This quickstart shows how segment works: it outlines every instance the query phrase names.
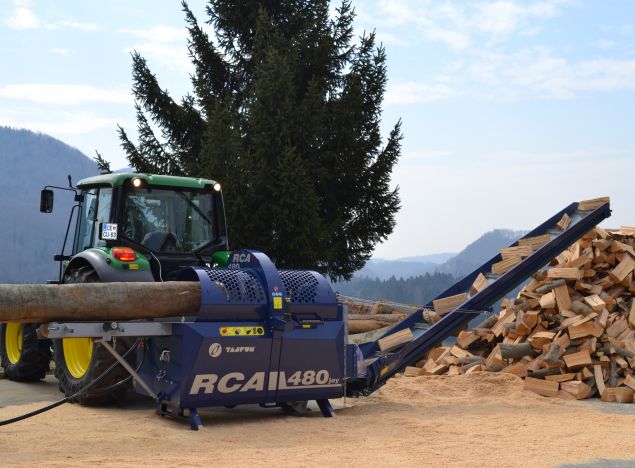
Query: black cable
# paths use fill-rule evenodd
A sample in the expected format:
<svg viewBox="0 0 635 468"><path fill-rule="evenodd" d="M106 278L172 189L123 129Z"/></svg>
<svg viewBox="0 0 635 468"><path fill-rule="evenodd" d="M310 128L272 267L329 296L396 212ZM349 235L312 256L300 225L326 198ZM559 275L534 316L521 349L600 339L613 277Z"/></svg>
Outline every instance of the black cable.
<svg viewBox="0 0 635 468"><path fill-rule="evenodd" d="M27 419L55 408L63 404L68 402L84 393L93 386L100 382L110 372L120 363L116 360L113 364L106 369L103 373L73 395L64 398L53 403L28 413L5 420L0 422L0 426L4 426ZM133 345L122 357L123 358L127 357L138 345L140 341L138 338ZM109 387L113 388L124 383L128 380L125 379Z"/></svg>
<svg viewBox="0 0 635 468"><path fill-rule="evenodd" d="M107 387L101 388L94 392L99 394L108 392L126 383L132 379L133 375L129 374L128 376L120 381L113 384ZM145 359L146 353L146 349L144 346L144 350L141 361L136 367L135 372L138 373Z"/></svg>

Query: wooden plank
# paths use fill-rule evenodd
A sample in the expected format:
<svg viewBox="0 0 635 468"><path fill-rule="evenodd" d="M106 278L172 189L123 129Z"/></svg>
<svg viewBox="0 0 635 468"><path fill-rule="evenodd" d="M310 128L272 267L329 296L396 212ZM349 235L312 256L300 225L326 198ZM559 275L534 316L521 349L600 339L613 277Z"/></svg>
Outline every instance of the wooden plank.
<svg viewBox="0 0 635 468"><path fill-rule="evenodd" d="M618 229L617 234L625 236L635 236L635 227L629 226L621 226L619 230Z"/></svg>
<svg viewBox="0 0 635 468"><path fill-rule="evenodd" d="M619 403L633 403L634 390L624 387L616 387L614 390L615 397L615 401Z"/></svg>
<svg viewBox="0 0 635 468"><path fill-rule="evenodd" d="M531 331L535 327L538 322L541 311L537 310L533 310L531 311L527 311L523 316L523 322Z"/></svg>
<svg viewBox="0 0 635 468"><path fill-rule="evenodd" d="M433 301L434 310L438 315L442 316L453 310L467 300L468 296L466 292L452 296L446 297L439 299Z"/></svg>
<svg viewBox="0 0 635 468"><path fill-rule="evenodd" d="M399 347L409 342L413 339L412 331L408 328L406 328L389 335L378 340L378 345L381 351L385 352L390 351Z"/></svg>
<svg viewBox="0 0 635 468"><path fill-rule="evenodd" d="M415 377L420 375L421 369L417 367L411 366L407 366L404 371L403 375L407 377Z"/></svg>
<svg viewBox="0 0 635 468"><path fill-rule="evenodd" d="M541 296L539 303L541 307L541 308L545 309L554 308L556 304L556 300L555 296L553 292L549 292Z"/></svg>
<svg viewBox="0 0 635 468"><path fill-rule="evenodd" d="M567 381L572 380L575 378L576 374L574 373L568 373L564 374L560 374L545 376L545 380L547 380L559 382L563 382Z"/></svg>
<svg viewBox="0 0 635 468"><path fill-rule="evenodd" d="M606 203L610 203L610 197L601 197L596 199L584 200L579 202L578 207L579 210L584 211L593 210L601 206Z"/></svg>
<svg viewBox="0 0 635 468"><path fill-rule="evenodd" d="M557 396L560 384L556 382L527 377L524 382L524 389L545 396L553 397Z"/></svg>
<svg viewBox="0 0 635 468"><path fill-rule="evenodd" d="M533 252L533 251L530 245L520 245L518 246L504 248L500 249L500 253L503 260L507 260L507 259L519 257L524 258L530 256Z"/></svg>
<svg viewBox="0 0 635 468"><path fill-rule="evenodd" d="M633 376L629 374L627 374L623 383L632 389L635 390L635 378L633 378Z"/></svg>
<svg viewBox="0 0 635 468"><path fill-rule="evenodd" d="M569 381L560 383L560 388L564 391L574 396L578 400L587 398L590 394L592 390L591 387L580 381Z"/></svg>
<svg viewBox="0 0 635 468"><path fill-rule="evenodd" d="M563 356L566 366L570 369L582 367L593 364L588 350L584 350L575 353Z"/></svg>
<svg viewBox="0 0 635 468"><path fill-rule="evenodd" d="M551 240L551 235L547 234L537 236L524 238L519 240L518 243L519 246L530 246L534 251L538 249Z"/></svg>
<svg viewBox="0 0 635 468"><path fill-rule="evenodd" d="M472 285L470 289L470 295L474 295L481 291L487 284L487 278L482 274L484 273L479 273L479 274Z"/></svg>
<svg viewBox="0 0 635 468"><path fill-rule="evenodd" d="M571 219L566 212L561 219L556 225L557 229L561 230L562 231L566 230L570 225L571 223Z"/></svg>
<svg viewBox="0 0 635 468"><path fill-rule="evenodd" d="M447 350L449 353L449 349L447 347L439 346L441 347L434 348L428 352L428 358L437 361L439 357L441 357Z"/></svg>
<svg viewBox="0 0 635 468"><path fill-rule="evenodd" d="M594 372L594 376L596 384L597 389L599 394L602 395L605 393L606 387L605 388L603 373L601 365L597 364L593 366Z"/></svg>
<svg viewBox="0 0 635 468"><path fill-rule="evenodd" d="M597 323L593 321L589 321L578 325L573 325L568 327L568 331L570 339L573 340L592 336L597 338L601 337L604 331L603 327Z"/></svg>
<svg viewBox="0 0 635 468"><path fill-rule="evenodd" d="M620 282L624 280L635 268L635 260L628 254L626 254L620 263L612 270L609 273L612 279L616 280L616 282Z"/></svg>
<svg viewBox="0 0 635 468"><path fill-rule="evenodd" d="M512 311L505 310L505 312L499 319L496 324L492 327L492 331L496 337L500 337L503 333L506 324L509 324L515 321L515 315Z"/></svg>
<svg viewBox="0 0 635 468"><path fill-rule="evenodd" d="M631 325L631 326L635 327L635 299L631 301L631 306L628 320Z"/></svg>
<svg viewBox="0 0 635 468"><path fill-rule="evenodd" d="M584 300L595 312L601 312L606 306L606 305L605 301L601 299L599 295L595 294L593 294L593 295L585 297Z"/></svg>
<svg viewBox="0 0 635 468"><path fill-rule="evenodd" d="M477 335L472 332L466 332L462 331L457 338L457 345L462 348L465 349L477 341L481 340L481 337Z"/></svg>
<svg viewBox="0 0 635 468"><path fill-rule="evenodd" d="M615 394L615 388L605 388L601 395L601 400L605 402L614 402L616 401Z"/></svg>
<svg viewBox="0 0 635 468"><path fill-rule="evenodd" d="M577 268L559 268L555 267L548 270L547 277L551 279L561 279L580 280L582 277L581 271Z"/></svg>
<svg viewBox="0 0 635 468"><path fill-rule="evenodd" d="M621 317L616 320L606 329L606 333L609 337L614 338L619 335L628 328L628 324L625 318Z"/></svg>
<svg viewBox="0 0 635 468"><path fill-rule="evenodd" d="M527 368L525 362L518 362L504 368L499 372L503 373L507 373L515 375L519 377L523 378L527 377Z"/></svg>
<svg viewBox="0 0 635 468"><path fill-rule="evenodd" d="M502 274L506 272L522 261L522 257L513 257L493 264L491 268L492 274Z"/></svg>
<svg viewBox="0 0 635 468"><path fill-rule="evenodd" d="M563 311L570 310L571 306L571 301L567 285L563 284L553 289L553 294L554 292L556 302L558 306L559 311Z"/></svg>

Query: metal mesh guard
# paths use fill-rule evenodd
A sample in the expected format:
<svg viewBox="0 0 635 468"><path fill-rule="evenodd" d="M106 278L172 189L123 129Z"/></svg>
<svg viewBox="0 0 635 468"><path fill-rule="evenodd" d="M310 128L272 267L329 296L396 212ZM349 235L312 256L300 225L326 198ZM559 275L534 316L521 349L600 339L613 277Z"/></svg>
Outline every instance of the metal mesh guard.
<svg viewBox="0 0 635 468"><path fill-rule="evenodd" d="M319 283L312 273L307 271L289 270L279 270L279 274L282 280L287 293L290 298L292 303L315 303L315 299L317 295L317 290Z"/></svg>
<svg viewBox="0 0 635 468"><path fill-rule="evenodd" d="M253 273L245 270L211 269L206 269L207 274L212 282L222 289L229 302L240 303L258 303L262 304L266 303L266 297L263 289L260 283Z"/></svg>

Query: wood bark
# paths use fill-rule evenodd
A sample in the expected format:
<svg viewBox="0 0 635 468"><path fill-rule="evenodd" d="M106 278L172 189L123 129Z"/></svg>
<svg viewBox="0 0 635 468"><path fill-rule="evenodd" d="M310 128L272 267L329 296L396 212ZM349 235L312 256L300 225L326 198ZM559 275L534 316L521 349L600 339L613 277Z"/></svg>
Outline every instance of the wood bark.
<svg viewBox="0 0 635 468"><path fill-rule="evenodd" d="M201 304L201 290L199 282L175 282L156 283L97 283L50 285L31 284L27 285L0 285L0 322L15 322L38 323L60 321L111 321L197 315Z"/></svg>
<svg viewBox="0 0 635 468"><path fill-rule="evenodd" d="M505 344L501 343L499 346L501 354L502 359L519 359L525 356L529 356L536 355L530 343L512 344Z"/></svg>

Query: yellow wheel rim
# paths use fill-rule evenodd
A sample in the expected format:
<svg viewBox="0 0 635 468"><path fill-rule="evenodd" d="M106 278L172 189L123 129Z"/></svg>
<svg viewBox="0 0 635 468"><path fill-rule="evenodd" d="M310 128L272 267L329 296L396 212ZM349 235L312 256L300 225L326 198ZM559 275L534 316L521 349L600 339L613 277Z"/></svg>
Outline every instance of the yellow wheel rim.
<svg viewBox="0 0 635 468"><path fill-rule="evenodd" d="M64 338L62 341L65 364L68 370L73 377L78 379L83 377L89 369L93 350L93 341L89 338Z"/></svg>
<svg viewBox="0 0 635 468"><path fill-rule="evenodd" d="M5 339L5 346L7 357L12 364L16 364L20 360L22 347L22 325L19 323L10 323L12 322L6 324Z"/></svg>

